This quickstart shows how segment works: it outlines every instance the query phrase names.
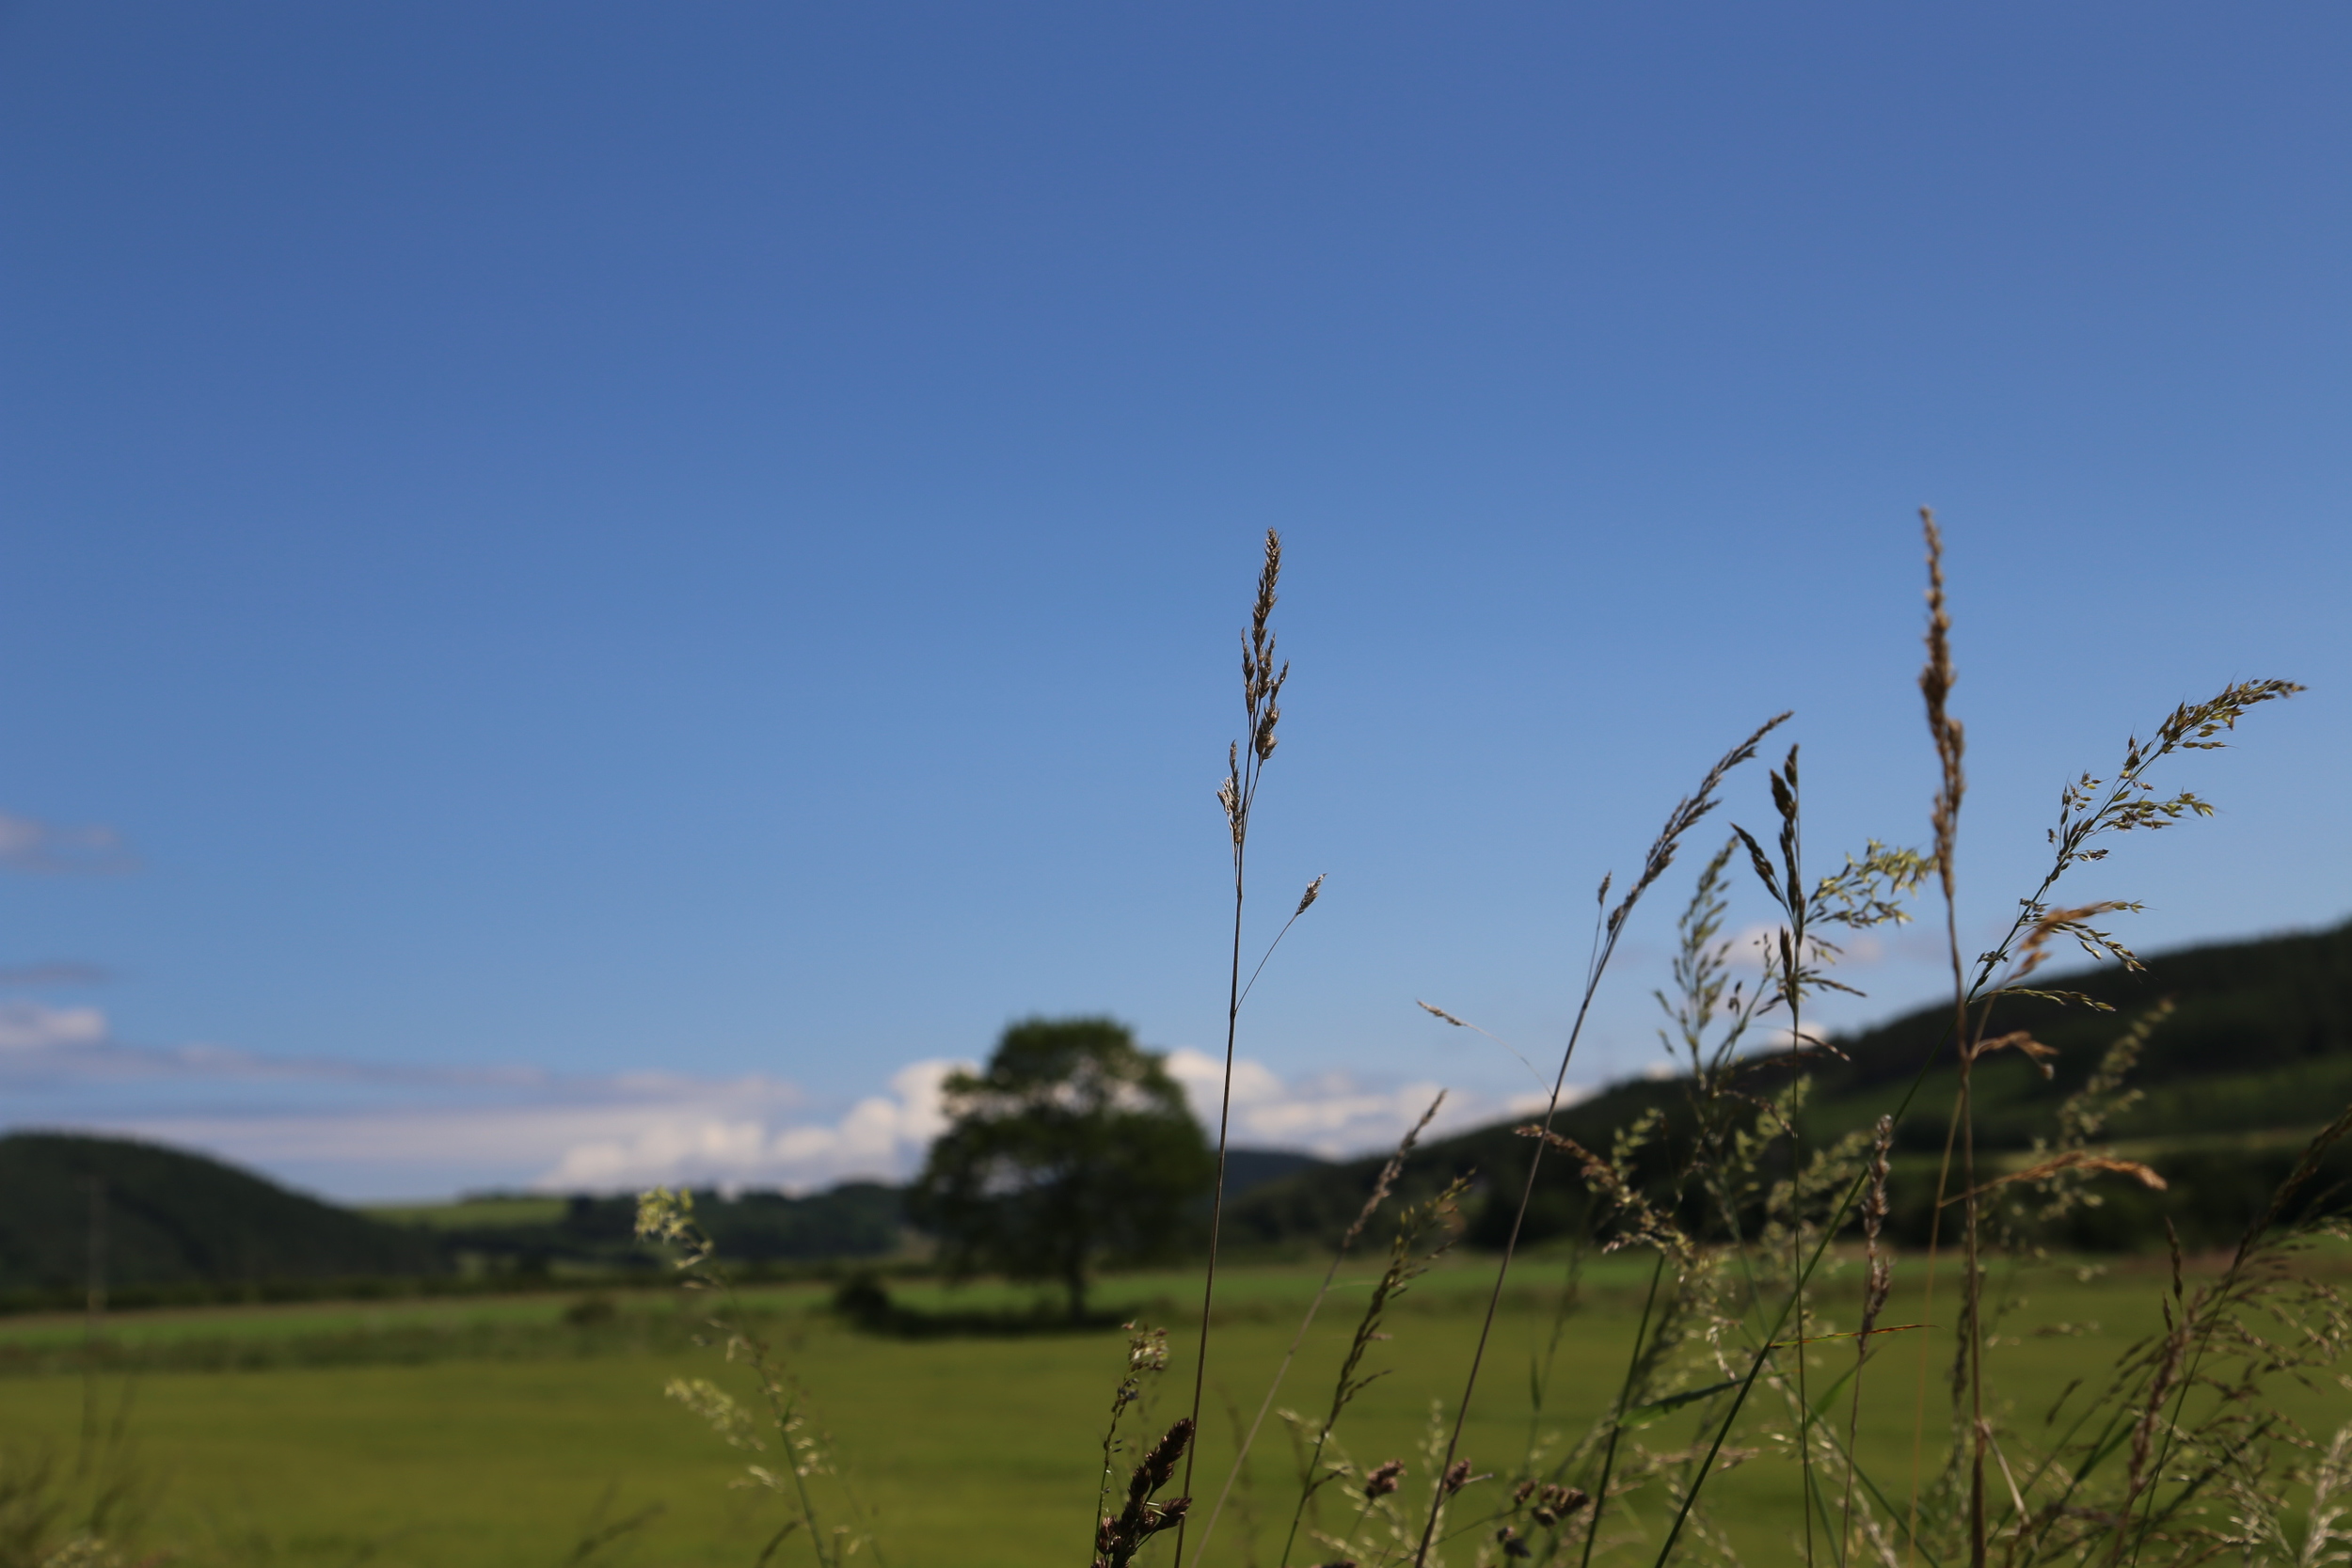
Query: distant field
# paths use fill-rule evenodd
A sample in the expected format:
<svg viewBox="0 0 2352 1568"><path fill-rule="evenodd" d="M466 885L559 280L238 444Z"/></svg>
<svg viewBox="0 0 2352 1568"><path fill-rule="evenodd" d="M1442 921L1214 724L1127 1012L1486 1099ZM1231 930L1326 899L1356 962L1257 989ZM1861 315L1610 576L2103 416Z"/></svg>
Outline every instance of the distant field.
<svg viewBox="0 0 2352 1568"><path fill-rule="evenodd" d="M387 1223L418 1226L443 1231L552 1224L562 1219L567 1210L565 1197L516 1196L427 1203L362 1206L361 1212Z"/></svg>
<svg viewBox="0 0 2352 1568"><path fill-rule="evenodd" d="M715 1355L686 1345L674 1291L616 1297L617 1314L567 1324L564 1297L138 1314L109 1330L165 1362L178 1345L347 1346L369 1336L443 1335L444 1355L401 1354L402 1364L305 1365L299 1353L269 1370L144 1372L135 1380L132 1425L152 1497L146 1540L185 1550L191 1561L317 1568L561 1564L594 1520L661 1504L661 1515L595 1560L649 1565L749 1564L763 1535L755 1499L726 1487L737 1457L660 1393L669 1376L724 1376ZM814 1287L757 1293L841 1446L845 1467L882 1513L890 1568L1018 1568L1083 1560L1102 1418L1122 1356L1119 1331L905 1342L840 1327ZM1398 1314L1374 1363L1397 1369L1363 1397L1341 1434L1359 1457L1411 1457L1434 1394L1453 1399L1464 1369L1487 1259L1464 1259L1430 1277ZM2074 1337L2004 1339L1995 1354L2034 1399L2053 1391L2155 1323L2162 1273L2138 1265L2085 1283L2054 1267L2029 1285L2032 1322L2074 1324ZM1235 1270L1214 1359L1204 1472L1219 1476L1232 1444L1225 1400L1253 1408L1314 1277L1309 1269ZM1616 1259L1588 1273L1588 1308L1571 1322L1544 1428L1575 1428L1597 1414L1621 1365L1639 1263ZM1528 1355L1550 1325L1541 1262L1506 1309L1467 1450L1483 1467L1509 1465L1529 1441ZM1764 1455L1728 1476L1716 1508L1759 1561L1777 1559L1793 1525L1785 1463ZM1940 1335L1926 1334L1878 1362L1890 1399L1866 1419L1865 1443L1899 1478L1911 1441L1910 1390L1924 1362L1931 1389L1948 1355ZM6 1381L8 1440L70 1451L83 1405L81 1378L28 1373ZM1332 1304L1280 1401L1304 1410L1326 1399L1338 1348L1361 1301L1362 1276ZM1150 1303L1169 1322L1198 1281L1168 1274L1107 1281L1104 1304ZM79 1338L79 1321L22 1319L0 1325L0 1352L62 1352ZM2352 1395L2299 1391L2283 1407L2317 1428L2352 1418ZM1290 1460L1279 1432L1263 1440L1256 1473L1261 1513L1276 1504ZM997 1287L960 1292L958 1304L1025 1302L1027 1292ZM1660 1449L1688 1441L1670 1420L1639 1434ZM946 1295L932 1286L898 1292L911 1305L939 1306ZM1173 1371L1160 1400L1164 1421L1181 1392Z"/></svg>

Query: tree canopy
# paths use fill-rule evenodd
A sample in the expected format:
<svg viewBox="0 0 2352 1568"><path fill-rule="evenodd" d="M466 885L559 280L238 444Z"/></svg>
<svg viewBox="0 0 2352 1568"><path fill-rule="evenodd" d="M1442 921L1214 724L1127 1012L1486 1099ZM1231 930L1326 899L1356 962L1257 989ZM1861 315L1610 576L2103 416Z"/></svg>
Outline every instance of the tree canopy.
<svg viewBox="0 0 2352 1568"><path fill-rule="evenodd" d="M1144 1262L1180 1252L1193 1241L1215 1173L1214 1155L1161 1055L1139 1047L1129 1028L1108 1018L1029 1019L1007 1028L983 1072L956 1072L943 1085L950 1127L934 1144L909 1197L912 1217L940 1240L943 1264L959 1276L984 1270L1063 1287L1073 1318L1083 1316L1089 1274L1101 1264Z"/></svg>

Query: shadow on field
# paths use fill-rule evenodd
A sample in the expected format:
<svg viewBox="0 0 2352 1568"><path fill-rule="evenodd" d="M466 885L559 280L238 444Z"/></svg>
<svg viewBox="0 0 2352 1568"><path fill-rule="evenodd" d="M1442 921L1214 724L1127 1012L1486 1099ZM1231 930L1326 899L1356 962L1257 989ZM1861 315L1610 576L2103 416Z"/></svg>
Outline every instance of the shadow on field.
<svg viewBox="0 0 2352 1568"><path fill-rule="evenodd" d="M870 1274L858 1274L846 1280L834 1292L832 1308L847 1323L862 1332L908 1339L956 1338L1018 1338L1096 1334L1118 1327L1137 1314L1135 1307L1122 1311L1098 1310L1075 1318L1045 1300L1022 1308L929 1310L897 1302L881 1280Z"/></svg>

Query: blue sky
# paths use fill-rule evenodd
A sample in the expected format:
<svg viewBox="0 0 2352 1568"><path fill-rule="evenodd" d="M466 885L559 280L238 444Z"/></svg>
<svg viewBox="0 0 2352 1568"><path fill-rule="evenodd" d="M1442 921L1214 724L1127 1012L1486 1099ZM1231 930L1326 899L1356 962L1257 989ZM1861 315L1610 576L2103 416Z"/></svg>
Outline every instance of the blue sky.
<svg viewBox="0 0 2352 1568"><path fill-rule="evenodd" d="M683 1175L806 1183L913 1157L937 1072L1027 1012L1114 1011L1168 1049L1219 1042L1224 865L1214 787L1239 718L1233 644L1265 527L1288 541L1282 646L1296 662L1257 841L1265 911L1330 879L1251 1004L1252 1142L1375 1143L1429 1085L1492 1115L1531 1085L1507 1053L1422 1015L1418 996L1477 1019L1540 1061L1559 1049L1603 870L1632 866L1666 808L1728 740L1782 706L1805 748L1814 851L1921 836L1932 770L1917 709L1920 503L1946 521L1972 760L1963 921L1981 933L2026 890L2060 782L2225 679L2280 673L2312 688L2185 773L2224 815L2122 850L2080 892L2146 899L2128 934L2147 947L2344 919L2346 634L2352 17L2326 7L1090 7L161 6L27 3L0 11L0 1121L118 1127L203 1145L343 1196ZM1647 1064L1673 886L1639 918L1572 1079L1593 1084ZM1930 994L1932 954L1907 935L1861 957L1856 1022ZM1759 819L1761 774L1734 788L1730 816Z"/></svg>

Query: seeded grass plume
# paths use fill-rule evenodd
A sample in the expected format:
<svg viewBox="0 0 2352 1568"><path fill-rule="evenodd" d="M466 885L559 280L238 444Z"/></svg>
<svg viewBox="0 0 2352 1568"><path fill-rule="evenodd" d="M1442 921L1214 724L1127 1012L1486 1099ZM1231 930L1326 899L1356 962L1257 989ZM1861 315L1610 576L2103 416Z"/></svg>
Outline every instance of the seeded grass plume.
<svg viewBox="0 0 2352 1568"><path fill-rule="evenodd" d="M1277 665L1277 638L1271 623L1282 562L1279 533L1269 528L1248 627L1242 633L1242 673L1246 740L1230 744L1228 773L1217 793L1232 840L1232 917L1226 1039L1220 1086L1216 1171L1188 1432L1197 1431L1208 1369L1217 1259L1221 1240L1229 1146L1231 1097L1238 1019L1243 1001L1267 961L1263 958L1246 989L1241 974L1249 828L1263 772L1279 744L1279 699L1290 671L1287 660ZM1267 947L1267 958L1295 922L1316 901L1324 879L1319 875L1307 888L1293 913ZM1190 1498L1195 1449L1184 1448L1182 1491ZM1185 1525L1181 1510L1175 1519L1174 1559L1183 1560Z"/></svg>

